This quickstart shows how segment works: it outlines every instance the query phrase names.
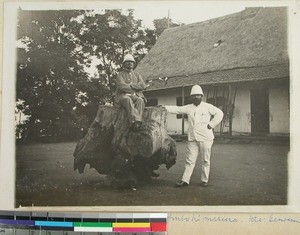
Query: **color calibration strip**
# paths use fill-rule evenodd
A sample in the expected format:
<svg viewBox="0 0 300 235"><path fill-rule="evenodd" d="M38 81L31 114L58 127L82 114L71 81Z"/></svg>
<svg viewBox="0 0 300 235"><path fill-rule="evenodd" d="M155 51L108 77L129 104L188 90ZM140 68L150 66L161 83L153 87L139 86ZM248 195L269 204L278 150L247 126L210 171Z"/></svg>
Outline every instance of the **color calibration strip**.
<svg viewBox="0 0 300 235"><path fill-rule="evenodd" d="M9 228L20 229L62 231L87 232L96 232L135 233L166 232L167 228L167 213L119 213L115 214L111 213L72 213L50 212L38 212L4 211L0 211L0 228Z"/></svg>

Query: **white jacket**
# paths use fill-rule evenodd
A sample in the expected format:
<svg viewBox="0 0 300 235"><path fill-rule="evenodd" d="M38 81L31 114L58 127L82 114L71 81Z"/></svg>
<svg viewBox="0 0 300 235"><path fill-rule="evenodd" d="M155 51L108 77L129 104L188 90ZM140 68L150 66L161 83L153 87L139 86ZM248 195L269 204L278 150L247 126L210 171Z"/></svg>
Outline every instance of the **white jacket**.
<svg viewBox="0 0 300 235"><path fill-rule="evenodd" d="M218 108L208 103L202 102L197 107L193 104L182 106L165 106L169 113L178 114L188 114L188 141L210 141L214 139L214 135L212 129L208 129L208 124L213 128L220 123L223 117L223 111Z"/></svg>

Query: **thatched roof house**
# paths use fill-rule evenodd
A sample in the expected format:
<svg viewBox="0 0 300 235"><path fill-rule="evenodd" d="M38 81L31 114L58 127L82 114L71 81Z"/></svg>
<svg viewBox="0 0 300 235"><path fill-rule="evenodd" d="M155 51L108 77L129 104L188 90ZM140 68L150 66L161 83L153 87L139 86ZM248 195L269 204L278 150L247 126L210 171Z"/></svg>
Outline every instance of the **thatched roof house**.
<svg viewBox="0 0 300 235"><path fill-rule="evenodd" d="M190 84L195 84L195 81L200 81L201 84L224 83L229 82L239 82L244 79L249 80L264 79L289 76L289 61L287 49L287 9L283 7L275 8L246 8L244 11L218 18L198 23L167 29L161 35L152 49L139 64L136 71L142 74L144 80L154 80L148 90L162 89ZM169 81L162 86L158 78L163 78L167 77Z"/></svg>
<svg viewBox="0 0 300 235"><path fill-rule="evenodd" d="M168 29L163 32L154 46L139 64L136 69L150 85L145 92L149 105L155 105L159 103L167 105L181 105L187 103L191 86L195 84L201 85L204 91L204 101L214 104L223 110L225 116L219 127L214 132L234 134L272 134L287 135L289 131L289 70L287 12L287 8L283 7L268 8L247 8L243 11L222 17L198 23ZM167 120L168 124L168 131L175 134L184 133L187 126L186 120L182 117L169 115Z"/></svg>

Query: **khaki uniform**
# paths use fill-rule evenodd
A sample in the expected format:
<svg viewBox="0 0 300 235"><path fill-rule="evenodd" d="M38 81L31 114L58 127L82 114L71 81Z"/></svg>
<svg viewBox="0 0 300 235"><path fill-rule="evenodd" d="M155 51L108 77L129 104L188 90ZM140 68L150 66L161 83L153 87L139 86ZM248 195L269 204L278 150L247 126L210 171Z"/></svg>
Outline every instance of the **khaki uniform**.
<svg viewBox="0 0 300 235"><path fill-rule="evenodd" d="M133 71L129 72L123 69L117 76L116 82L117 86L117 90L115 100L116 104L124 107L128 114L128 118L131 125L134 121L142 121L142 116L145 105L146 100L142 92L146 87L146 85L141 76L141 75ZM138 88L138 91L134 90Z"/></svg>

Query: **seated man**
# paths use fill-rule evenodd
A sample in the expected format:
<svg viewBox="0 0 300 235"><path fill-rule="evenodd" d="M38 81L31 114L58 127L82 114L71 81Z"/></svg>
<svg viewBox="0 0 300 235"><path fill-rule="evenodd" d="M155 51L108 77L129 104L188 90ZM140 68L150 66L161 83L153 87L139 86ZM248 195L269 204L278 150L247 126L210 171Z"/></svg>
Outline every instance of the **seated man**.
<svg viewBox="0 0 300 235"><path fill-rule="evenodd" d="M146 85L141 76L141 75L133 71L135 64L135 60L131 54L127 54L124 58L123 63L123 70L118 73L116 80L117 87L116 98L116 103L117 103L124 107L128 115L129 123L130 121L130 126L133 131L137 131L141 129L143 111L145 106L145 102L146 100L142 92L146 87Z"/></svg>

